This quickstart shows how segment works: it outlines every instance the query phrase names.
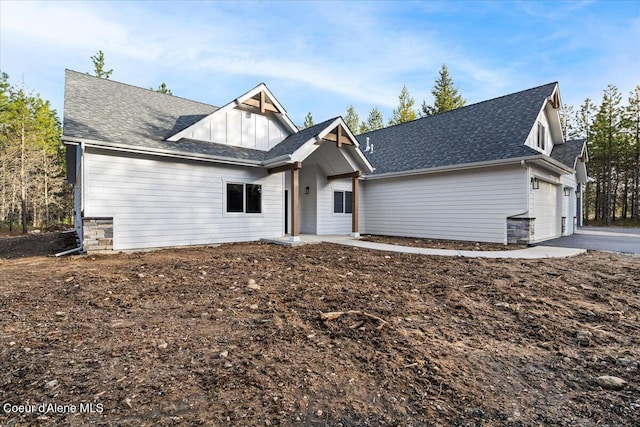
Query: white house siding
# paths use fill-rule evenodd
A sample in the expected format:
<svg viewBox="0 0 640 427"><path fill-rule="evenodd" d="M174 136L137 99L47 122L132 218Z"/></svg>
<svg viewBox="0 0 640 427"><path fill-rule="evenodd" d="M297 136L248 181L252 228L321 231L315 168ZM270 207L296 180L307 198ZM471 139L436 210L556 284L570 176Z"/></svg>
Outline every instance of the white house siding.
<svg viewBox="0 0 640 427"><path fill-rule="evenodd" d="M352 191L352 183L350 178L328 181L321 171L318 175L317 217L318 219L317 234L322 235L345 235L351 233L352 221L352 213L334 213L334 191Z"/></svg>
<svg viewBox="0 0 640 427"><path fill-rule="evenodd" d="M289 134L277 119L263 115L244 111L237 109L229 109L231 110L214 113L208 121L203 122L185 137L194 139L262 150L268 150L286 138Z"/></svg>
<svg viewBox="0 0 640 427"><path fill-rule="evenodd" d="M563 195L562 200L562 216L566 218L566 227L563 235L569 235L574 233L574 229L577 224L577 202L576 198L577 182L574 175L563 175L561 178L562 188L569 188L569 195Z"/></svg>
<svg viewBox="0 0 640 427"><path fill-rule="evenodd" d="M256 240L283 234L283 174L267 175L265 170L200 162L182 162L172 159L126 156L120 153L116 156L104 151L87 151L85 153L85 217L113 217L114 227L113 250L122 250ZM262 214L226 214L226 182L248 182L262 185Z"/></svg>
<svg viewBox="0 0 640 427"><path fill-rule="evenodd" d="M515 165L436 174L429 174L397 178L364 180L364 197L360 198L362 214L361 233L386 235L503 243L507 243L506 223L508 217L527 213L527 170Z"/></svg>

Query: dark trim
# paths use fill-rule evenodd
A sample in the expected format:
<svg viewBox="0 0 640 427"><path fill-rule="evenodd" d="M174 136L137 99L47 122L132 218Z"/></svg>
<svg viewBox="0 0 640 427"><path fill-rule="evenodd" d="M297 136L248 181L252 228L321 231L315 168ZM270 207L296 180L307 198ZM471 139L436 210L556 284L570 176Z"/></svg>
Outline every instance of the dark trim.
<svg viewBox="0 0 640 427"><path fill-rule="evenodd" d="M349 178L358 178L362 175L360 171L353 171L355 172L351 172L342 174L327 176L327 180L331 180Z"/></svg>
<svg viewBox="0 0 640 427"><path fill-rule="evenodd" d="M290 164L286 164L278 167L268 169L268 174L272 174L277 173L284 172L292 170L297 170L302 168L302 162L298 161Z"/></svg>

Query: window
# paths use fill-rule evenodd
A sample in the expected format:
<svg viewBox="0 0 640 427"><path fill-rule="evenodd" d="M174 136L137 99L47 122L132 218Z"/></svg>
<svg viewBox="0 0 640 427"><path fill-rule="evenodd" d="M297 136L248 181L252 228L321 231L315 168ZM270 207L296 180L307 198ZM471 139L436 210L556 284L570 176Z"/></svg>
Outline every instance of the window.
<svg viewBox="0 0 640 427"><path fill-rule="evenodd" d="M261 213L261 185L256 184L227 183L227 200L226 213Z"/></svg>
<svg viewBox="0 0 640 427"><path fill-rule="evenodd" d="M243 192L244 184L235 184L227 183L227 212L236 213L240 213L244 211L243 206Z"/></svg>
<svg viewBox="0 0 640 427"><path fill-rule="evenodd" d="M352 214L352 191L334 191L334 213L341 213Z"/></svg>
<svg viewBox="0 0 640 427"><path fill-rule="evenodd" d="M246 197L246 213L261 213L261 185L257 184L246 184L245 199Z"/></svg>
<svg viewBox="0 0 640 427"><path fill-rule="evenodd" d="M541 150L545 150L545 140L546 132L545 127L542 123L538 122L537 129L537 147L541 149Z"/></svg>

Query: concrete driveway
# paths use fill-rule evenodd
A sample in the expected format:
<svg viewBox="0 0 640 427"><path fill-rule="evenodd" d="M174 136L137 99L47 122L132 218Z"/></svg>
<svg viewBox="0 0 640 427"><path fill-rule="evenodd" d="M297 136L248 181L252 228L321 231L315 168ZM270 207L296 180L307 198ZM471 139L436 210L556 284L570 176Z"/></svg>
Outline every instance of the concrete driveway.
<svg viewBox="0 0 640 427"><path fill-rule="evenodd" d="M581 227L572 235L563 237L543 242L541 244L547 246L576 248L612 252L640 254L640 228L608 227Z"/></svg>

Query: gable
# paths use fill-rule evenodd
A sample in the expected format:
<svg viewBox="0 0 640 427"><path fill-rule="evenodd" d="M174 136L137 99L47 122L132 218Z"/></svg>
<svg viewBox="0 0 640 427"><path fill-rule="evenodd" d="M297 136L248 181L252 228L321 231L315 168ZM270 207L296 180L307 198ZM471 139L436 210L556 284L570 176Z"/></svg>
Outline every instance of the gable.
<svg viewBox="0 0 640 427"><path fill-rule="evenodd" d="M185 129L169 137L168 141L178 141L183 138L191 139L267 151L269 150L289 136L297 132L297 129L288 117L284 109L264 84L260 84L250 91L240 96L223 107Z"/></svg>
<svg viewBox="0 0 640 427"><path fill-rule="evenodd" d="M543 103L539 113L527 137L525 144L529 147L546 155L551 155L555 145L563 144L564 140L560 119L560 111L561 103L557 84L551 95L547 97ZM544 140L544 149L540 146L541 138Z"/></svg>
<svg viewBox="0 0 640 427"><path fill-rule="evenodd" d="M277 119L238 107L230 109L213 114L197 123L181 135L181 139L192 139L220 144L224 144L267 151L282 141L291 134Z"/></svg>

